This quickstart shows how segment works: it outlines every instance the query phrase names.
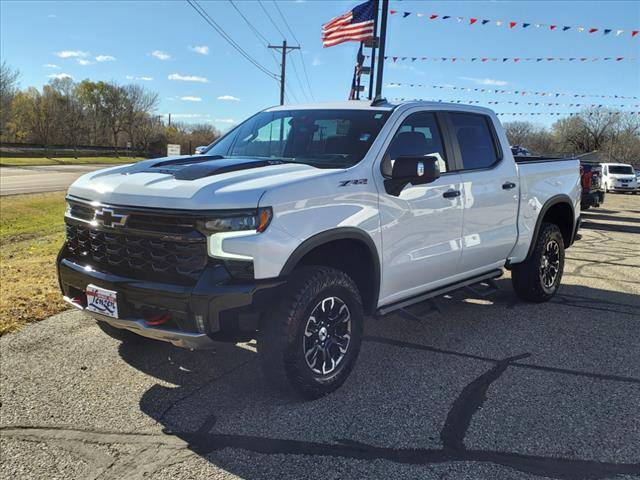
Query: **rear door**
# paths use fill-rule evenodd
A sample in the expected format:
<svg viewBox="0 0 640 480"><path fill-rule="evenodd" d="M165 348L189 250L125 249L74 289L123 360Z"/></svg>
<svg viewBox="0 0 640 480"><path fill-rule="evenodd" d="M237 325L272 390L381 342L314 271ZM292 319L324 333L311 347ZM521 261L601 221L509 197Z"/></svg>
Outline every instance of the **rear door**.
<svg viewBox="0 0 640 480"><path fill-rule="evenodd" d="M437 156L441 177L432 183L421 185L407 185L398 196L388 194L383 185L379 184L381 229L383 250L383 278L380 294L380 304L387 304L422 292L427 289L446 283L448 278L458 273L461 253L462 205L460 190L460 175L455 172L450 144L446 144L441 119L436 112L413 110L414 114L409 111L396 129L378 169L383 177L390 178L393 161L400 156Z"/></svg>
<svg viewBox="0 0 640 480"><path fill-rule="evenodd" d="M451 112L447 115L457 155L462 166L460 172L462 187L463 220L462 243L462 269L468 273L478 273L504 264L517 239L517 222L519 195L519 181L516 165L509 151L504 151L491 118L487 115L477 113Z"/></svg>

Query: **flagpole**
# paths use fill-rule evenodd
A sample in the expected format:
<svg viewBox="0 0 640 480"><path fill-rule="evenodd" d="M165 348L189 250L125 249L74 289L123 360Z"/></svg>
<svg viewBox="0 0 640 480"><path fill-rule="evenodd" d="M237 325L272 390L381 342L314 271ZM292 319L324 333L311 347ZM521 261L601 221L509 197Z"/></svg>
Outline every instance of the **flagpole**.
<svg viewBox="0 0 640 480"><path fill-rule="evenodd" d="M368 99L372 101L373 95L374 76L375 68L375 60L378 43L377 32L378 22L379 0L374 0L375 4L374 17L374 27L372 43L371 56L370 70L369 77L369 88Z"/></svg>
<svg viewBox="0 0 640 480"><path fill-rule="evenodd" d="M381 98L383 77L384 61L386 39L387 27L388 8L389 0L382 0L382 13L380 35L380 39L377 70L376 86L375 91L375 99Z"/></svg>

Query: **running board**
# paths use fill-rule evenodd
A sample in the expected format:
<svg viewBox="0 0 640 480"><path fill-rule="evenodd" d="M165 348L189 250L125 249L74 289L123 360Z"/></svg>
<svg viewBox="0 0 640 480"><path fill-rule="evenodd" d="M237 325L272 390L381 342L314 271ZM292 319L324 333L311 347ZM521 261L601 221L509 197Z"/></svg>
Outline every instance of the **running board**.
<svg viewBox="0 0 640 480"><path fill-rule="evenodd" d="M413 297L378 308L376 312L376 316L382 316L399 309L402 309L414 304L437 297L458 289L489 280L494 280L502 276L503 272L501 268L487 273L477 276L433 290L423 293Z"/></svg>

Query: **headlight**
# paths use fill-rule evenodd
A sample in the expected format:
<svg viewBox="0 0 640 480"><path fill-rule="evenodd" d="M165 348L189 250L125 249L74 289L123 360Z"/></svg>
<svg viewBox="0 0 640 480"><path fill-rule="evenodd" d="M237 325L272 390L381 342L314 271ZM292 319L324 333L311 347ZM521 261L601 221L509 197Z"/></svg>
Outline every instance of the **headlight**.
<svg viewBox="0 0 640 480"><path fill-rule="evenodd" d="M205 221L204 226L205 230L215 233L222 232L245 231L254 230L259 233L264 232L270 223L272 216L272 208L266 207L253 212L235 215L223 216Z"/></svg>

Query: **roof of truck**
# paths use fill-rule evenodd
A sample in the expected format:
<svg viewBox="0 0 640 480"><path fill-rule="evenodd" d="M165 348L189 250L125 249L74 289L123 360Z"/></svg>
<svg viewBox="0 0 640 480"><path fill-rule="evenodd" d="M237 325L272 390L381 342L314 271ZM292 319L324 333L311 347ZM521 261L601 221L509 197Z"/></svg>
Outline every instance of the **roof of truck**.
<svg viewBox="0 0 640 480"><path fill-rule="evenodd" d="M384 111L390 111L400 106L418 106L448 110L458 110L482 113L492 113L491 109L474 105L468 105L456 103L437 102L429 101L416 101L390 102L384 99L374 105L368 100L355 100L311 103L303 104L288 104L269 108L265 111L300 110L315 110L319 109L328 110L361 110Z"/></svg>

